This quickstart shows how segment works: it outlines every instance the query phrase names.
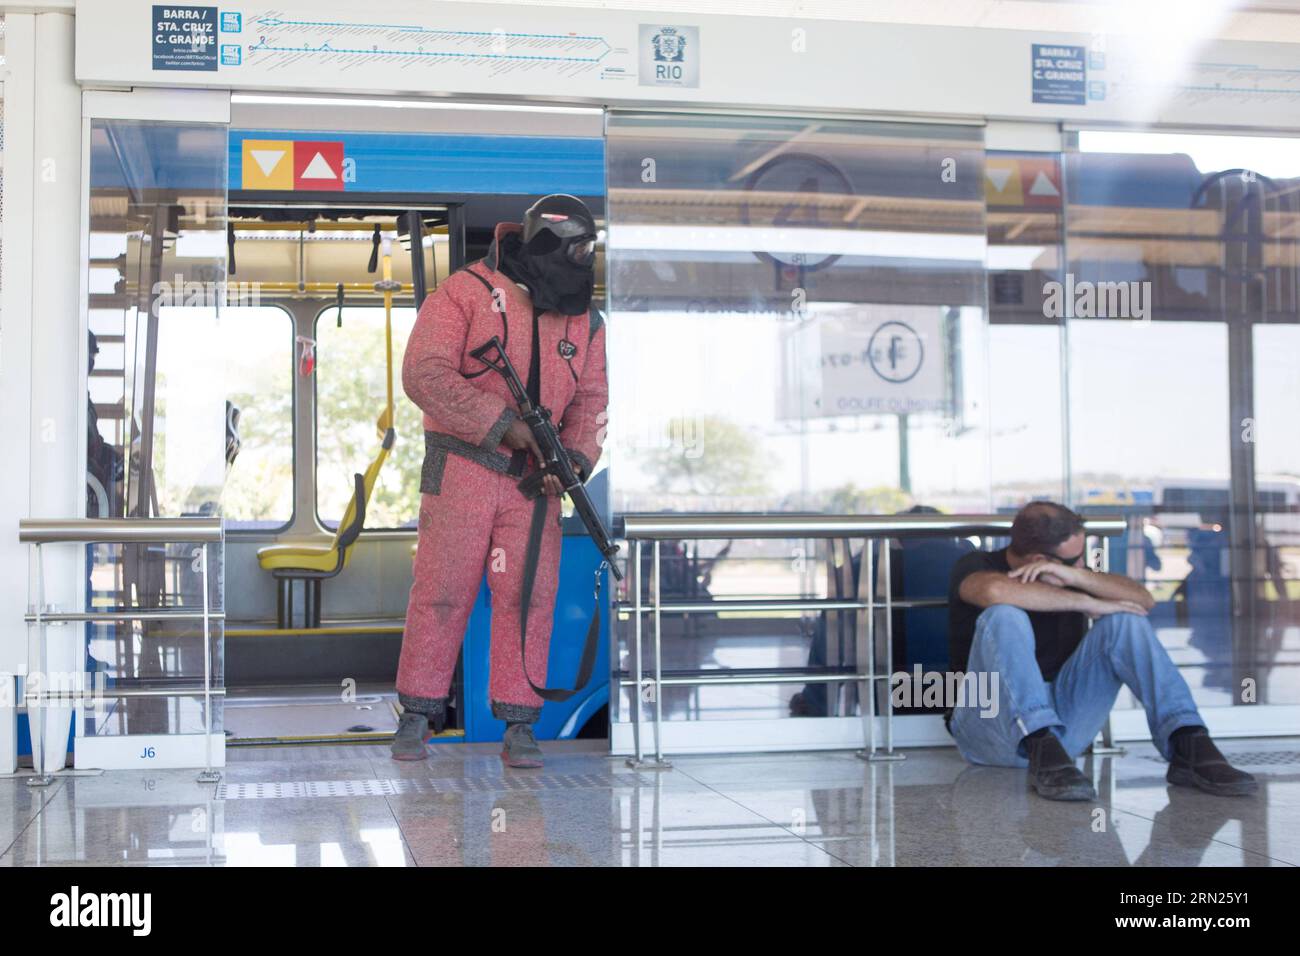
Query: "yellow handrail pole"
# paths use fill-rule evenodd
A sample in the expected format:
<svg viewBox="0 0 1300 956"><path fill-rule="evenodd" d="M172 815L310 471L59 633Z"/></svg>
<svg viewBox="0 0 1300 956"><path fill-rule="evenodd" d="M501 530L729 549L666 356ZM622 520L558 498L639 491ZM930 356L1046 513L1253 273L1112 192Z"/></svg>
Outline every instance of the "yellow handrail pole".
<svg viewBox="0 0 1300 956"><path fill-rule="evenodd" d="M391 249L385 247L383 259L383 274L386 287L384 293L384 302L386 331L387 395L387 411L389 427L393 427L394 417L393 369L392 326L392 306L393 292L391 288L392 272Z"/></svg>
<svg viewBox="0 0 1300 956"><path fill-rule="evenodd" d="M382 279L374 284L374 289L383 294L385 317L386 358L386 390L387 400L385 409L378 422L380 438L383 438L387 430L394 427L395 410L394 403L392 328L392 304L394 292L401 290L401 284L392 279L391 239L384 239L382 247Z"/></svg>

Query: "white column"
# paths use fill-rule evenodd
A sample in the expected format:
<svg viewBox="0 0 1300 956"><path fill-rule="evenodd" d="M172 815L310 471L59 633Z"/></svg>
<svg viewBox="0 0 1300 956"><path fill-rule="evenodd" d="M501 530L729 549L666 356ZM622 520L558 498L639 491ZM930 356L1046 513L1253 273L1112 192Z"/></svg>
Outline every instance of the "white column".
<svg viewBox="0 0 1300 956"><path fill-rule="evenodd" d="M16 767L17 676L27 673L27 630L22 619L27 610L28 547L18 543L18 520L29 515L31 416L32 227L34 199L30 185L33 180L34 95L34 15L8 14L5 25L4 114L4 198L0 316L0 420L3 424L5 467L0 468L0 580L6 583L0 590L0 693L10 692L0 700L0 773L12 773Z"/></svg>
<svg viewBox="0 0 1300 956"><path fill-rule="evenodd" d="M82 144L81 91L74 77L74 16L63 12L37 14L35 32L36 178L32 189L38 199L33 226L32 416L44 429L53 424L53 441L39 440L33 448L31 483L33 516L78 517L84 514L86 461L88 343L82 307L86 268L81 252L82 210ZM71 610L85 609L85 547L75 545L50 549L45 575L48 598ZM71 625L49 630L47 668L54 673L70 674L85 670L83 626ZM73 709L64 707L48 709L44 729L47 772L63 768Z"/></svg>

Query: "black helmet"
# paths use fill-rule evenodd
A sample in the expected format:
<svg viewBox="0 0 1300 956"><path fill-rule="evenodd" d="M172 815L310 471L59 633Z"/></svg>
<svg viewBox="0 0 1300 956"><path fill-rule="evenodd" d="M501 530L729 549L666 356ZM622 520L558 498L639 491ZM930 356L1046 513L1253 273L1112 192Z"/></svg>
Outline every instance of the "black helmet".
<svg viewBox="0 0 1300 956"><path fill-rule="evenodd" d="M545 256L557 250L562 250L564 257L578 266L588 266L593 261L597 233L594 219L588 207L578 198L565 194L552 194L539 199L524 213L522 240L529 254L535 256Z"/></svg>

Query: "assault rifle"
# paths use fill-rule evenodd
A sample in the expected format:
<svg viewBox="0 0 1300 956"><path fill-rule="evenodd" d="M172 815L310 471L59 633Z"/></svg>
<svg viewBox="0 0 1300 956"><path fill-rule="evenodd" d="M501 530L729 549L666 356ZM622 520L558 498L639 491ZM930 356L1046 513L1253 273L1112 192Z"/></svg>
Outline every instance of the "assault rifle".
<svg viewBox="0 0 1300 956"><path fill-rule="evenodd" d="M505 352L498 337L494 336L486 344L470 352L471 356L502 375L517 405L520 416L529 427L542 453L541 471L556 476L573 503L575 510L615 578L621 581L623 577L614 560L620 547L613 543L582 482L577 475L562 444L557 430L552 422L550 409L532 404L516 371ZM520 482L521 490L538 479L535 474Z"/></svg>

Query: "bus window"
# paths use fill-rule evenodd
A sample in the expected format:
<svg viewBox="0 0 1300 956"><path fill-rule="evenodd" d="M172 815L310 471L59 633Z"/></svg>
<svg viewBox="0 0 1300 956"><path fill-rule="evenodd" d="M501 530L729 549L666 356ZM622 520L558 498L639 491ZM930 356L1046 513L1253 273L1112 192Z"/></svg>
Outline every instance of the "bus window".
<svg viewBox="0 0 1300 956"><path fill-rule="evenodd" d="M323 526L336 528L353 490L352 475L364 470L379 449L380 439L376 424L385 404L385 339L383 307L344 307L341 328L335 307L326 308L316 319L316 380L317 514ZM366 512L366 529L415 528L418 513L420 474L424 448L421 413L402 393L400 364L417 313L412 307L393 308L393 345L396 443L376 483Z"/></svg>
<svg viewBox="0 0 1300 956"><path fill-rule="evenodd" d="M221 340L226 351L227 399L238 411L239 452L228 474L222 498L222 510L230 530L277 530L287 526L294 518L293 411L294 335L292 317L284 309L273 306L223 308L220 314Z"/></svg>

